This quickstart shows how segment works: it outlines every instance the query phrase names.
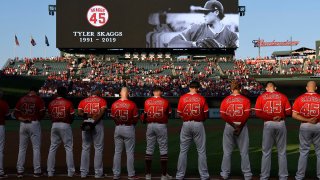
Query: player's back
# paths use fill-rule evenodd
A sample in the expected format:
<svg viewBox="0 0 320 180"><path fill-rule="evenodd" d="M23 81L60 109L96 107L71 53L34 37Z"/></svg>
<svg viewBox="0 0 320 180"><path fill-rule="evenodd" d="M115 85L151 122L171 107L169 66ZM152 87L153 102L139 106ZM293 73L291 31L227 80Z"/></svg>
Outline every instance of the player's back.
<svg viewBox="0 0 320 180"><path fill-rule="evenodd" d="M74 109L72 104L71 101L61 97L58 97L49 103L48 109L52 122L64 122L70 124L71 124L72 120L71 114L74 114Z"/></svg>
<svg viewBox="0 0 320 180"><path fill-rule="evenodd" d="M260 95L257 100L255 108L256 111L260 111L263 113L268 115L269 116L274 116L272 117L279 116L285 119L286 113L286 111L289 112L288 110L291 110L291 106L289 102L287 97L283 94L279 92L275 91L273 92L265 92Z"/></svg>
<svg viewBox="0 0 320 180"><path fill-rule="evenodd" d="M166 123L168 122L168 116L170 112L171 114L171 109L168 100L162 97L151 97L146 100L144 106L144 112L147 113L147 122L151 122Z"/></svg>
<svg viewBox="0 0 320 180"><path fill-rule="evenodd" d="M94 95L89 97L88 97L82 100L79 105L78 109L82 110L85 112L83 113L92 114L97 114L99 113L101 108L106 108L107 106L107 102L102 98L98 96Z"/></svg>
<svg viewBox="0 0 320 180"><path fill-rule="evenodd" d="M39 96L35 95L31 94L33 95L28 94L28 95L22 97L18 102L15 108L15 110L19 111L21 113L21 117L22 117L29 120L40 120L40 111L44 111L45 110L45 106L44 102Z"/></svg>
<svg viewBox="0 0 320 180"><path fill-rule="evenodd" d="M318 117L319 122L320 120L320 95L317 93L306 93L299 96L294 103L293 107L293 111L298 113L303 116L307 118Z"/></svg>
<svg viewBox="0 0 320 180"><path fill-rule="evenodd" d="M250 101L247 97L244 96L239 94L240 95L229 95L222 101L220 109L221 112L226 114L228 119L232 120L234 122L242 122L246 120L248 118L244 116L245 113L249 113L250 111L251 106Z"/></svg>
<svg viewBox="0 0 320 180"><path fill-rule="evenodd" d="M208 112L208 106L204 97L197 93L195 94L188 93L180 97L178 105L178 112L182 117L184 121L204 121L205 119L205 112Z"/></svg>
<svg viewBox="0 0 320 180"><path fill-rule="evenodd" d="M111 116L113 117L117 117L120 122L115 122L117 123L121 123L130 125L136 123L136 121L138 120L134 119L138 117L138 110L136 105L133 101L129 100L123 100L119 99L112 104L111 111Z"/></svg>

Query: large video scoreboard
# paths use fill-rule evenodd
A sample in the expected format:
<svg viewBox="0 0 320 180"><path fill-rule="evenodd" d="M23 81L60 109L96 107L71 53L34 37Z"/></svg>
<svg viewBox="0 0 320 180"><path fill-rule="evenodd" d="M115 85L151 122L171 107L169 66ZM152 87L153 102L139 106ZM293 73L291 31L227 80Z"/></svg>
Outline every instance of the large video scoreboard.
<svg viewBox="0 0 320 180"><path fill-rule="evenodd" d="M146 49L151 48L164 48L168 49L181 48L191 49L195 48L199 49L222 48L237 48L239 45L239 25L238 0L222 0L218 1L214 0L209 1L201 0L101 0L57 0L57 48L68 49L74 49L78 48L87 49L119 49L142 48Z"/></svg>

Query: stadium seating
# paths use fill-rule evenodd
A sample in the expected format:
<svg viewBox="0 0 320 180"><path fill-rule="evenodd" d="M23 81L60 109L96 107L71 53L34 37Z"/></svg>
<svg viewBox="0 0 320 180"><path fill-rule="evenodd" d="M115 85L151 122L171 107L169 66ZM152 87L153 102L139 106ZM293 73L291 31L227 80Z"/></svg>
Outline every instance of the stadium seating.
<svg viewBox="0 0 320 180"><path fill-rule="evenodd" d="M45 76L47 79L40 91L43 96L51 96L58 86L66 86L70 90L69 94L73 96L84 96L94 88L102 90L105 96L113 96L120 88L124 84L128 85L133 91L131 96L141 96L150 95L153 86L158 85L164 87L166 96L178 96L184 93L187 85L192 79L196 79L200 81L202 85L202 94L209 96L223 96L229 93L230 78L235 78L242 82L248 96L257 96L263 89L261 85L249 76L252 75L260 76L298 74L320 74L320 61L315 61L299 59L286 59L278 61L274 59L257 59L235 60L227 60L224 58L217 59L213 58L207 58L192 60L188 58L182 59L142 59L130 60L119 59L113 57L106 60L96 60L92 58L75 59L45 60L35 59L31 60L27 59L22 60L10 61L2 71L4 75L33 76ZM224 75L228 75L228 79L221 79Z"/></svg>

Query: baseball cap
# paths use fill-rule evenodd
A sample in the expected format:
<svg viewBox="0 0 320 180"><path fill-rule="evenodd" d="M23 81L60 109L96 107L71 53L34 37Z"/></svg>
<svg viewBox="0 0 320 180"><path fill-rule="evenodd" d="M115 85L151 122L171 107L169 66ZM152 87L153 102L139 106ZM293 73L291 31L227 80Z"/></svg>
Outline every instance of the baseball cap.
<svg viewBox="0 0 320 180"><path fill-rule="evenodd" d="M204 6L204 7L199 10L204 11L212 11L219 10L220 13L224 14L224 8L223 6L219 1L215 0L209 0L211 1L207 1Z"/></svg>

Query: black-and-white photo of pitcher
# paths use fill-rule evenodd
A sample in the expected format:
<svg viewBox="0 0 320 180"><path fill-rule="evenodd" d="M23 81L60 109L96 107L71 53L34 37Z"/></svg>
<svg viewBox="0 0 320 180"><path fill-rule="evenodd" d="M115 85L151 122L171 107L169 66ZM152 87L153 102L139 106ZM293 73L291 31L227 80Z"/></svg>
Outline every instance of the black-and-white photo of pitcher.
<svg viewBox="0 0 320 180"><path fill-rule="evenodd" d="M148 22L154 29L146 34L146 47L149 48L235 48L239 47L239 25L238 2L237 0L210 0L208 1L199 1L199 4L190 4L189 9L184 12L182 12L173 7L169 7L166 9L150 14L148 18Z"/></svg>

